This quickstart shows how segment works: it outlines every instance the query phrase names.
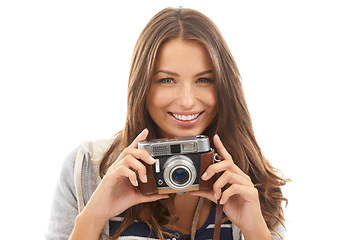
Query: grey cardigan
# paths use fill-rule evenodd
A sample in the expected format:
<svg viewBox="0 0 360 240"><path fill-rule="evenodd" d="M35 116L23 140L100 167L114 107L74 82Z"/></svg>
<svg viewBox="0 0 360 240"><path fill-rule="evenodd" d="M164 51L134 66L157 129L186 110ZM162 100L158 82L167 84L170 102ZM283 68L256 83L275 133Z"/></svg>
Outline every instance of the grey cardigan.
<svg viewBox="0 0 360 240"><path fill-rule="evenodd" d="M57 185L52 205L48 230L46 234L46 239L49 240L69 239L75 224L75 220L77 216L82 210L88 201L89 201L92 194L101 180L99 174L99 164L105 151L107 150L114 139L108 139L81 143L80 147L72 151L66 158L61 171L60 178ZM233 239L242 239L241 230L233 223ZM106 237L109 233L109 223L107 222L99 239L107 239ZM283 233L283 228L279 228L278 230ZM280 239L274 236L273 236L273 239Z"/></svg>
<svg viewBox="0 0 360 240"><path fill-rule="evenodd" d="M69 239L75 224L75 219L89 200L96 187L99 183L101 181L98 170L100 161L103 154L108 148L114 139L108 139L91 142L82 142L79 147L71 152L65 159L56 188L51 210L50 218L46 239L51 240ZM108 223L104 226L100 239L106 239L105 234L109 234Z"/></svg>

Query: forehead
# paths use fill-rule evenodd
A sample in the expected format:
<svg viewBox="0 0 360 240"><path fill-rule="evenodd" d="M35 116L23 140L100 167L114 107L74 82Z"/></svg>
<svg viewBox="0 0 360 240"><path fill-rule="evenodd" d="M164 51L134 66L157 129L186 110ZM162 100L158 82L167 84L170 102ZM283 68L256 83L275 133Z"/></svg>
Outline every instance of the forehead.
<svg viewBox="0 0 360 240"><path fill-rule="evenodd" d="M162 44L157 54L155 66L155 70L176 70L180 71L182 70L193 71L197 71L212 70L212 65L209 54L204 46L198 42L194 40L171 39Z"/></svg>

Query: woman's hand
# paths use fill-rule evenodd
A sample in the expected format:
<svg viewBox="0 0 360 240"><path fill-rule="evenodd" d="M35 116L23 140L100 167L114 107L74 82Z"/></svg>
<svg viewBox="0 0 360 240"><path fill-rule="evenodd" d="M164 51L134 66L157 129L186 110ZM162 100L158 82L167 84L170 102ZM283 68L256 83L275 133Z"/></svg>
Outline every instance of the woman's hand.
<svg viewBox="0 0 360 240"><path fill-rule="evenodd" d="M224 212L231 222L237 225L241 230L247 240L252 239L270 239L270 233L267 227L261 211L260 203L257 190L251 181L250 177L243 172L233 161L231 156L224 147L218 135L214 135L214 144L219 154L223 159L223 161L210 165L201 178L204 180L208 180L216 174L223 172L221 176L216 181L213 186L213 191L201 191L193 192L190 194L201 196L215 202L220 198L220 204L224 204ZM230 186L222 192L222 188L226 186Z"/></svg>
<svg viewBox="0 0 360 240"><path fill-rule="evenodd" d="M110 167L92 196L90 200L80 215L84 218L91 219L95 219L101 227L111 218L121 213L130 207L141 203L154 201L168 197L168 195L162 195L156 194L147 196L142 194L135 186L138 186L137 173L141 182L147 182L146 169L144 165L137 159L140 159L148 164L154 164L155 161L147 151L137 148L139 142L147 138L148 132L145 128L127 148L125 148L118 158Z"/></svg>

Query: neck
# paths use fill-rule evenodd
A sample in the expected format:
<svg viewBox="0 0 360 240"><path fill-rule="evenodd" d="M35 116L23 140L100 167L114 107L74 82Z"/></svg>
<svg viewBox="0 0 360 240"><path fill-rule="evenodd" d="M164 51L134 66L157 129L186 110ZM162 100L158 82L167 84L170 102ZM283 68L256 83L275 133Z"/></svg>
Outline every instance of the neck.
<svg viewBox="0 0 360 240"><path fill-rule="evenodd" d="M179 218L178 222L167 224L166 228L179 231L185 234L190 234L195 211L200 197L190 195L187 193L179 195L176 195L174 202L175 208L176 213ZM202 226L205 222L209 214L211 207L211 201L205 199L200 215L198 225L196 228L197 229Z"/></svg>
<svg viewBox="0 0 360 240"><path fill-rule="evenodd" d="M190 234L191 232L192 224L194 215L197 205L199 198L198 196L193 196L186 193L183 194L178 194L175 196L174 203L175 210L179 220L173 223L169 223L164 226L165 229L169 229L182 232L184 234ZM196 227L196 229L200 228L206 221L211 209L212 204L210 200L205 199L203 206L200 213L198 224ZM145 208L140 214L140 218L144 221L148 221L150 220L149 216L154 213Z"/></svg>

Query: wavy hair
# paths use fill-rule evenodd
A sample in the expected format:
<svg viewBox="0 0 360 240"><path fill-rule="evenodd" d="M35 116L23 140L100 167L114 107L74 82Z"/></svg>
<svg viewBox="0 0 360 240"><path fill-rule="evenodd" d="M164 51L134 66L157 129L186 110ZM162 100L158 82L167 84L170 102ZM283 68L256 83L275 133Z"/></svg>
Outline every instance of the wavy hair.
<svg viewBox="0 0 360 240"><path fill-rule="evenodd" d="M100 176L103 177L109 167L117 158L125 147L127 147L144 128L149 128L149 138L158 138L156 131L156 126L146 108L146 97L148 93L158 50L165 41L177 38L196 41L203 45L210 56L215 77L217 100L217 116L204 132L211 139L217 133L238 167L250 177L258 191L263 216L269 229L276 233L276 227L280 224L284 225L284 214L282 206L283 201L287 204L287 199L282 195L281 187L285 185L287 180L279 176L278 172L263 155L254 135L251 119L244 96L239 70L231 53L225 41L217 27L208 17L197 11L191 9L177 8L179 9L166 8L154 16L148 23L141 33L136 44L132 58L128 85L127 116L125 126L117 135L114 141L102 159L100 166ZM150 217L145 221L149 226L160 238L164 239L163 226L171 221L170 214L162 200L155 202L142 204L129 208L126 212L124 220L119 228L111 238L116 240L139 216L141 211L145 211ZM214 149L213 142L210 143Z"/></svg>

